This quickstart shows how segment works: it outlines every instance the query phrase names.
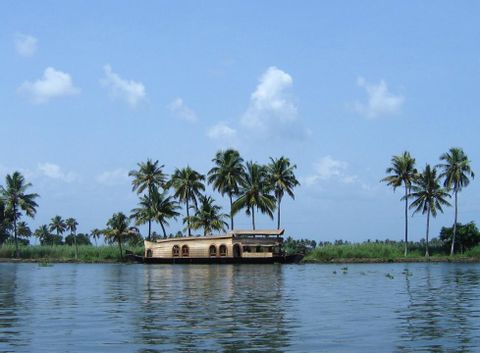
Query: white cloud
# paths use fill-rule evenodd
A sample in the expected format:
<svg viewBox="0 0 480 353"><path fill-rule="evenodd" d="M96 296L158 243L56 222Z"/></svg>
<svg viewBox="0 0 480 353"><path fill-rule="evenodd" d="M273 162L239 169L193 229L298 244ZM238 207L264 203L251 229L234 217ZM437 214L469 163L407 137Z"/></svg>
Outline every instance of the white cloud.
<svg viewBox="0 0 480 353"><path fill-rule="evenodd" d="M179 118L188 122L192 123L198 121L198 118L195 112L191 108L187 106L181 98L176 98L168 105L168 109Z"/></svg>
<svg viewBox="0 0 480 353"><path fill-rule="evenodd" d="M116 73L113 72L109 64L104 67L105 77L101 80L101 84L108 89L112 97L119 98L124 100L132 107L134 107L140 102L146 98L146 91L145 87L141 82L137 82L132 80L126 80L122 78Z"/></svg>
<svg viewBox="0 0 480 353"><path fill-rule="evenodd" d="M34 55L37 49L38 40L34 37L30 35L20 33L16 33L14 38L15 48L17 52L20 56L26 57L30 57Z"/></svg>
<svg viewBox="0 0 480 353"><path fill-rule="evenodd" d="M50 99L73 95L74 95L80 92L80 90L74 86L71 76L67 73L55 69L51 67L47 67L43 73L43 77L33 82L27 81L22 84L19 88L19 92L28 94L34 103L47 103Z"/></svg>
<svg viewBox="0 0 480 353"><path fill-rule="evenodd" d="M306 177L304 181L307 186L316 184L320 181L324 181L332 179L332 178L336 180L346 184L350 184L355 183L359 178L355 175L351 175L347 173L348 163L340 160L336 160L329 155L322 157L319 161L314 164L314 174Z"/></svg>
<svg viewBox="0 0 480 353"><path fill-rule="evenodd" d="M401 95L397 95L390 92L386 83L383 79L377 84L368 83L364 78L360 77L357 80L357 85L365 89L367 94L367 103L362 103L358 102L354 103L354 110L359 113L370 119L373 119L378 117L397 114L401 111L405 98Z"/></svg>
<svg viewBox="0 0 480 353"><path fill-rule="evenodd" d="M231 140L235 139L236 135L236 130L230 127L225 123L221 122L220 122L208 129L207 134L208 137L214 140L225 141L230 141L231 143Z"/></svg>
<svg viewBox="0 0 480 353"><path fill-rule="evenodd" d="M103 172L96 177L96 181L101 184L110 186L124 184L128 182L129 181L128 172L126 169L119 168L117 169Z"/></svg>
<svg viewBox="0 0 480 353"><path fill-rule="evenodd" d="M46 162L48 163L42 163L38 164L38 169L42 175L43 175L50 178L60 180L69 183L78 180L78 177L75 173L71 172L66 172L62 170L62 168L58 165L51 163Z"/></svg>

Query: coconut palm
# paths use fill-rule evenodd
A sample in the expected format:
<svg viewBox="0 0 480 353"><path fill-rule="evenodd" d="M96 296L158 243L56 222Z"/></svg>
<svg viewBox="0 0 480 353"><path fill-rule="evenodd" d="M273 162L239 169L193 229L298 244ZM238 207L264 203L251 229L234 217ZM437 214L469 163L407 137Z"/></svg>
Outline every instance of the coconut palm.
<svg viewBox="0 0 480 353"><path fill-rule="evenodd" d="M0 195L5 205L5 210L11 213L13 224L15 243L15 257L19 256L17 233L17 222L23 211L29 217L33 218L36 212L37 204L35 200L39 195L35 193L26 193L31 184L26 182L24 178L20 172L16 171L11 175L7 175L5 181L5 186L0 186Z"/></svg>
<svg viewBox="0 0 480 353"><path fill-rule="evenodd" d="M215 200L209 196L201 196L199 200L200 202L200 206L197 210L195 214L191 218L191 225L193 229L199 229L203 228L204 232L204 236L213 233L213 231L224 231L228 227L228 223L225 221L228 217L228 215L221 212L221 207L214 204Z"/></svg>
<svg viewBox="0 0 480 353"><path fill-rule="evenodd" d="M98 246L97 241L102 233L100 229L94 228L90 233L92 238L93 238L95 242L95 246Z"/></svg>
<svg viewBox="0 0 480 353"><path fill-rule="evenodd" d="M49 226L49 230L56 233L58 239L62 240L61 239L62 234L64 233L66 229L66 225L64 220L58 215L56 215L56 216L52 218ZM52 243L52 247L54 245L53 241Z"/></svg>
<svg viewBox="0 0 480 353"><path fill-rule="evenodd" d="M143 193L146 189L149 196L154 188L164 187L167 179L166 175L163 171L164 165L160 165L158 160L154 162L149 159L145 162L138 163L139 170L133 170L129 172L129 176L133 176L132 185L132 190L137 192L139 194ZM148 235L147 239L151 240L150 239L151 235L151 218L148 218Z"/></svg>
<svg viewBox="0 0 480 353"><path fill-rule="evenodd" d="M234 229L233 210L233 196L238 194L240 184L243 179L245 171L244 169L243 160L240 155L239 152L233 149L228 149L224 151L218 151L212 161L216 164L208 173L208 183L213 185L213 189L218 191L223 196L227 193L230 203L230 229Z"/></svg>
<svg viewBox="0 0 480 353"><path fill-rule="evenodd" d="M296 165L291 165L289 159L283 156L276 159L270 158L271 163L267 166L268 178L268 182L274 193L277 203L277 229L280 229L280 208L282 199L286 192L293 200L295 197L292 189L300 184L294 174L294 169L296 169Z"/></svg>
<svg viewBox="0 0 480 353"><path fill-rule="evenodd" d="M444 186L449 189L453 189L454 201L454 218L452 242L451 244L450 255L454 255L454 247L457 227L458 205L458 192L462 190L464 187L468 186L470 181L469 177L474 178L474 174L472 170L467 156L461 148L450 148L449 152L445 153L440 156L440 160L445 162L437 166L441 169L440 177L444 178Z"/></svg>
<svg viewBox="0 0 480 353"><path fill-rule="evenodd" d="M38 238L41 244L45 243L50 237L50 232L48 227L45 223L35 230L34 235L34 236Z"/></svg>
<svg viewBox="0 0 480 353"><path fill-rule="evenodd" d="M122 243L127 239L138 234L138 230L134 227L130 227L130 219L126 215L121 212L115 213L108 221L106 226L109 227L102 232L107 240L118 243L120 252L120 257L123 261L123 256Z"/></svg>
<svg viewBox="0 0 480 353"><path fill-rule="evenodd" d="M20 237L24 238L28 238L32 236L32 232L26 222L22 221L19 221L17 225L17 235Z"/></svg>
<svg viewBox="0 0 480 353"><path fill-rule="evenodd" d="M414 214L421 211L423 214L427 214L426 238L426 251L425 256L429 256L429 230L430 214L435 218L438 212L443 212L442 206L451 206L449 202L445 199L450 197L446 189L441 187L439 178L437 175L436 168L431 168L431 166L427 164L424 171L418 175L412 187L412 192L409 196L413 197L413 200L410 206L410 209L414 209Z"/></svg>
<svg viewBox="0 0 480 353"><path fill-rule="evenodd" d="M75 259L78 259L78 250L77 243L76 234L78 223L74 218L69 218L65 220L66 229L70 231L70 235L73 236L75 248Z"/></svg>
<svg viewBox="0 0 480 353"><path fill-rule="evenodd" d="M185 220L187 224L188 232L188 236L191 236L190 215L189 211L190 207L190 201L194 202L195 210L198 209L197 204L197 199L201 196L201 192L205 190L205 186L203 182L206 177L188 166L182 169L176 169L171 178L169 185L173 187L174 191L174 196L181 202L185 202L186 208L186 216Z"/></svg>
<svg viewBox="0 0 480 353"><path fill-rule="evenodd" d="M397 187L404 186L404 195L402 199L405 201L405 233L404 256L407 256L408 248L408 207L410 190L418 172L415 168L415 158L412 157L408 151L405 151L400 155L393 156L391 160L391 166L386 169L386 173L391 174L381 180L382 182L386 182L388 186L392 186L394 191L395 191Z"/></svg>
<svg viewBox="0 0 480 353"><path fill-rule="evenodd" d="M174 219L180 215L177 211L180 207L176 201L165 193L161 193L154 187L150 196L144 195L139 202L139 207L132 210L132 217L135 218L137 225L144 224L147 219L151 219L159 223L162 229L164 237L167 237L165 227L169 225L169 220L173 218Z"/></svg>
<svg viewBox="0 0 480 353"><path fill-rule="evenodd" d="M270 195L270 189L267 178L267 168L256 163L251 162L247 162L246 167L246 173L240 187L239 197L233 204L233 210L236 214L240 209L245 209L247 215L251 215L252 219L252 228L255 229L255 212L259 209L261 213L266 214L273 219L273 212L275 208L276 201L274 196Z"/></svg>

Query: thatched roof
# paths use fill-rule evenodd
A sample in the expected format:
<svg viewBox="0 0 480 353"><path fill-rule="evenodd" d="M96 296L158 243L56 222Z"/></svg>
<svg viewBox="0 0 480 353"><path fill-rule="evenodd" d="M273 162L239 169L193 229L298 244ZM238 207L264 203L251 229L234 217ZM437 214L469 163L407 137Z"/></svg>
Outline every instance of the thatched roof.
<svg viewBox="0 0 480 353"><path fill-rule="evenodd" d="M259 235L276 236L283 235L284 233L284 229L274 230L271 229L267 230L234 230L230 232L229 233L229 234L233 234L234 236L243 235Z"/></svg>

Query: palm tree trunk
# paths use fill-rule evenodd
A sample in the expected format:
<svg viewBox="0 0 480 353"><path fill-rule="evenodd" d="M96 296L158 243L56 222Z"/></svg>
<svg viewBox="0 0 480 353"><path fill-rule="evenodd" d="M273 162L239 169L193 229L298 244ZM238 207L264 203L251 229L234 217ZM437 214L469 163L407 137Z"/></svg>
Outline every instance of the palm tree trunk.
<svg viewBox="0 0 480 353"><path fill-rule="evenodd" d="M277 229L280 229L280 209L281 201L281 197L279 198L278 199L277 216Z"/></svg>
<svg viewBox="0 0 480 353"><path fill-rule="evenodd" d="M118 242L120 251L120 257L123 262L123 253L121 240L122 239L118 238Z"/></svg>
<svg viewBox="0 0 480 353"><path fill-rule="evenodd" d="M95 242L95 246L98 247L97 240L97 239L98 238L94 237Z"/></svg>
<svg viewBox="0 0 480 353"><path fill-rule="evenodd" d="M405 186L405 245L404 254L405 258L407 256L408 248L408 188L406 184Z"/></svg>
<svg viewBox="0 0 480 353"><path fill-rule="evenodd" d="M75 253L75 258L77 261L78 257L78 249L77 244L76 233L72 233L73 237L74 237Z"/></svg>
<svg viewBox="0 0 480 353"><path fill-rule="evenodd" d="M252 211L252 225L254 231L255 229L255 209L253 206Z"/></svg>
<svg viewBox="0 0 480 353"><path fill-rule="evenodd" d="M167 238L167 236L165 228L162 221L159 222L161 226L163 232L164 238Z"/></svg>
<svg viewBox="0 0 480 353"><path fill-rule="evenodd" d="M426 251L425 256L428 257L429 257L429 228L430 212L430 208L428 208L427 215L427 219L426 236Z"/></svg>
<svg viewBox="0 0 480 353"><path fill-rule="evenodd" d="M15 257L18 258L19 256L19 251L17 235L17 222L16 211L16 207L14 207L13 210L14 229L15 249Z"/></svg>
<svg viewBox="0 0 480 353"><path fill-rule="evenodd" d="M234 229L233 212L233 206L232 193L229 193L230 207L230 230L232 230Z"/></svg>
<svg viewBox="0 0 480 353"><path fill-rule="evenodd" d="M151 219L149 219L148 222L148 235L147 240L149 240L150 242L151 234Z"/></svg>
<svg viewBox="0 0 480 353"><path fill-rule="evenodd" d="M457 222L458 203L458 191L456 187L454 192L455 196L455 204L454 219L453 232L452 241L451 245L450 256L453 256L454 254L454 250L456 234Z"/></svg>
<svg viewBox="0 0 480 353"><path fill-rule="evenodd" d="M188 234L188 236L191 236L190 222L189 211L189 207L188 198L187 196L186 205L187 222Z"/></svg>

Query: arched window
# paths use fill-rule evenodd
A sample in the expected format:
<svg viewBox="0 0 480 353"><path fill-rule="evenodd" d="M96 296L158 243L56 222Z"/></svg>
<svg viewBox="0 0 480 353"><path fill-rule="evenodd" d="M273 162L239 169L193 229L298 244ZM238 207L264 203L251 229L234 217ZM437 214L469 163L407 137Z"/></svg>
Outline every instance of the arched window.
<svg viewBox="0 0 480 353"><path fill-rule="evenodd" d="M153 253L151 249L148 249L146 253L146 256L147 258L151 258L153 255Z"/></svg>
<svg viewBox="0 0 480 353"><path fill-rule="evenodd" d="M180 249L178 245L174 245L172 249L172 253L173 257L178 257L180 252Z"/></svg>
<svg viewBox="0 0 480 353"><path fill-rule="evenodd" d="M219 250L220 257L221 256L226 256L227 254L227 249L226 245L222 245L224 244L220 245Z"/></svg>
<svg viewBox="0 0 480 353"><path fill-rule="evenodd" d="M182 248L182 257L188 257L189 255L189 247L187 245L183 245Z"/></svg>
<svg viewBox="0 0 480 353"><path fill-rule="evenodd" d="M211 245L209 248L209 256L214 257L217 255L217 250L215 245Z"/></svg>

